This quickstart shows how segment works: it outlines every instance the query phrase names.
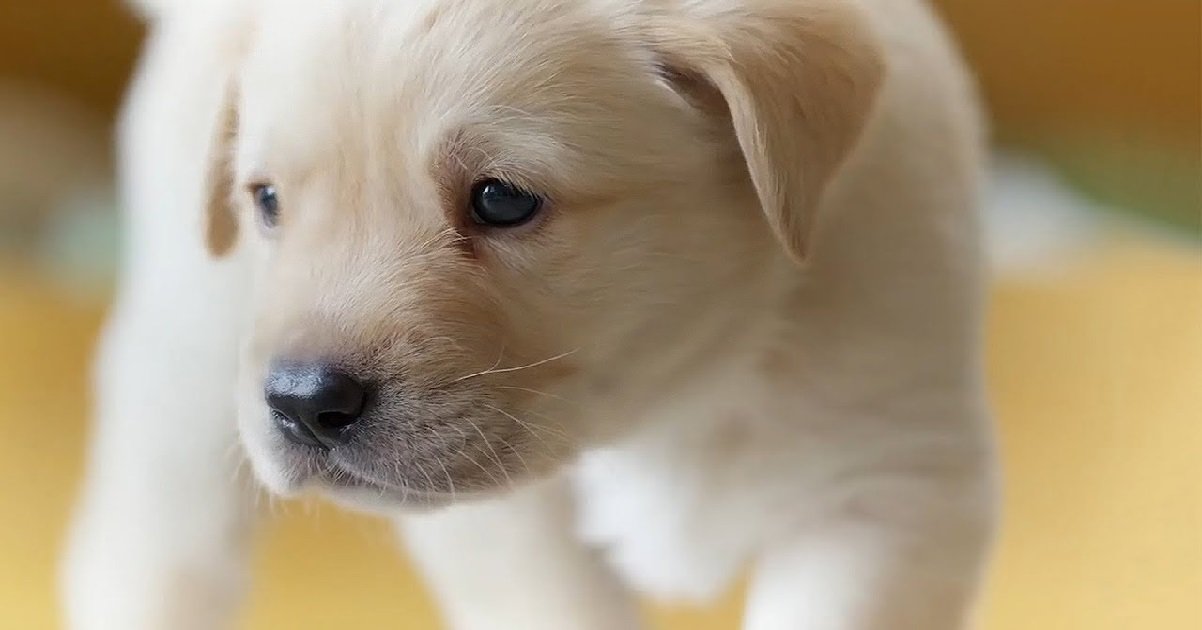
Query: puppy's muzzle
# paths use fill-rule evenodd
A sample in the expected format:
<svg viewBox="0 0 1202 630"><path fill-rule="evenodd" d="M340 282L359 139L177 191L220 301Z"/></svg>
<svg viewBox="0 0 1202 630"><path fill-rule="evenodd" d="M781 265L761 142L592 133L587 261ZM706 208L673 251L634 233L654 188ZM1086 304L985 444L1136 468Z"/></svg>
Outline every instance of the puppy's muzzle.
<svg viewBox="0 0 1202 630"><path fill-rule="evenodd" d="M271 367L265 384L265 397L275 425L287 439L296 443L327 450L346 443L350 432L363 413L366 399L366 388L358 380L328 363L318 362L275 362Z"/></svg>

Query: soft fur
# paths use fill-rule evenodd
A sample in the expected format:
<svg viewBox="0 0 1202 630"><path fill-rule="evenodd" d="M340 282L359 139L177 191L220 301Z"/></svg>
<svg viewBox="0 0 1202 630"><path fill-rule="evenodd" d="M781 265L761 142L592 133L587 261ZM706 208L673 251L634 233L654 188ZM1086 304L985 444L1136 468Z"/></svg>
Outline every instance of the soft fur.
<svg viewBox="0 0 1202 630"><path fill-rule="evenodd" d="M66 606L72 628L207 628L227 624L240 599L252 489L237 480L240 441L259 480L277 494L313 489L344 503L395 515L452 628L608 629L637 627L633 604L615 577L649 595L707 598L750 569L747 630L951 630L967 622L994 522L994 468L981 372L981 283L977 212L981 135L972 89L942 30L917 0L202 0L145 4L155 29L123 122L122 160L131 239L121 291L100 354L97 390L98 432L65 575ZM323 456L284 441L269 421L262 388L270 361L300 358L332 360L379 389L350 443ZM546 209L533 224L510 230L481 229L466 218L467 190L483 177L501 177L546 196ZM256 217L247 188L267 180L280 189L281 223L269 230Z"/></svg>

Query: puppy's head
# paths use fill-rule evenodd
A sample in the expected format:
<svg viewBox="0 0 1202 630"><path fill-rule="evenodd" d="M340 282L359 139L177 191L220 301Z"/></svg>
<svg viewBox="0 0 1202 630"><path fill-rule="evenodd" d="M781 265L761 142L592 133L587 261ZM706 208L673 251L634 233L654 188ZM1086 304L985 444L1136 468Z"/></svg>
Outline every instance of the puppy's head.
<svg viewBox="0 0 1202 630"><path fill-rule="evenodd" d="M240 376L240 427L259 477L281 493L314 484L340 494L422 505L489 492L552 470L580 448L624 429L630 420L612 401L630 400L659 387L738 323L722 304L747 297L771 260L805 258L817 201L864 126L882 72L879 54L852 4L833 0L656 3L517 0L346 1L342 2L265 2L255 17L250 46L234 77L211 161L208 245L219 256L240 241L258 261L253 315Z"/></svg>

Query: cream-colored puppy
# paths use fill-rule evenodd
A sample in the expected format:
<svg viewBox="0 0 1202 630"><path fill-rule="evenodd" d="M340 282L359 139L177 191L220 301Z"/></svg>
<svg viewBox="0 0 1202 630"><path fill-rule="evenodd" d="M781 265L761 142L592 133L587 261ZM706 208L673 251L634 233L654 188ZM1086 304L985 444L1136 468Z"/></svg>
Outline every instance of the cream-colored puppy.
<svg viewBox="0 0 1202 630"><path fill-rule="evenodd" d="M315 490L342 502L394 515L454 629L634 629L635 609L621 583L650 596L707 598L747 569L753 575L744 626L749 630L942 630L963 626L977 588L994 521L994 465L981 371L981 270L977 212L982 134L970 82L938 24L919 0L183 0L147 3L154 33L124 116L122 154L130 240L121 293L104 339L98 370L98 428L63 583L72 628L210 628L228 623L241 595L252 500L237 476L240 442L259 480L277 494Z"/></svg>

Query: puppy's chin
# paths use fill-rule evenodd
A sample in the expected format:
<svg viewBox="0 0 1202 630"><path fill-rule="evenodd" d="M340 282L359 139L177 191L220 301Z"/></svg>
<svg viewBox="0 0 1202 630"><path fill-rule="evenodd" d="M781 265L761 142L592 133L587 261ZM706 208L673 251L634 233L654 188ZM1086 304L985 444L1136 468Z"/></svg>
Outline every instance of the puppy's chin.
<svg viewBox="0 0 1202 630"><path fill-rule="evenodd" d="M297 497L306 494L315 494L342 506L358 511L381 514L394 514L398 512L424 512L457 503L489 498L502 494L520 480L509 477L506 484L493 487L474 486L470 490L455 486L433 489L375 479L367 472L356 470L337 449L329 451L290 442L279 433L266 426L262 418L255 417L240 422L241 440L256 477L269 492L285 498ZM448 484L455 483L448 477Z"/></svg>
<svg viewBox="0 0 1202 630"><path fill-rule="evenodd" d="M339 467L331 462L328 456L313 449L307 453L305 447L282 446L277 450L265 451L252 445L255 441L243 439L256 477L269 492L285 498L293 498L308 494L314 494L349 509L376 514L394 514L399 511L408 512L421 512L444 507L458 500L470 499L470 495L432 492L408 488L398 488L374 482Z"/></svg>
<svg viewBox="0 0 1202 630"><path fill-rule="evenodd" d="M365 485L361 486L339 485L313 485L313 490L319 495L342 507L355 511L388 516L399 512L408 513L421 513L448 506L465 498L441 494L423 493L415 491L396 490Z"/></svg>

